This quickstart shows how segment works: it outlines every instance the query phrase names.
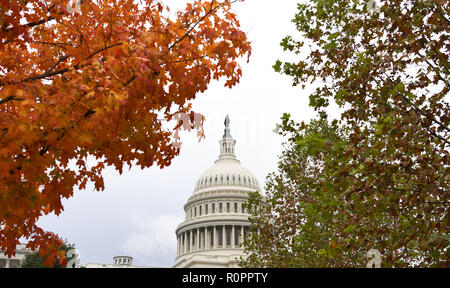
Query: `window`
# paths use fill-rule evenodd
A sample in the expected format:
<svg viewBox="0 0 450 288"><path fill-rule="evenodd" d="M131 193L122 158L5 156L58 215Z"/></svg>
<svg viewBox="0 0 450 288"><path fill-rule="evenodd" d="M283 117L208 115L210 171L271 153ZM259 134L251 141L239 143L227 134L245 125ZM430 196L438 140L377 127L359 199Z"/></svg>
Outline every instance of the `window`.
<svg viewBox="0 0 450 288"><path fill-rule="evenodd" d="M234 213L237 213L238 212L238 208L236 207L238 207L236 202L235 204L234 202Z"/></svg>
<svg viewBox="0 0 450 288"><path fill-rule="evenodd" d="M230 211L230 204L228 201L227 206L227 213L231 212Z"/></svg>
<svg viewBox="0 0 450 288"><path fill-rule="evenodd" d="M208 204L205 204L205 215L207 215L209 211L208 210L209 206L208 208Z"/></svg>
<svg viewBox="0 0 450 288"><path fill-rule="evenodd" d="M219 203L219 213L222 213L222 203Z"/></svg>
<svg viewBox="0 0 450 288"><path fill-rule="evenodd" d="M221 179L220 177L221 182L223 182L223 175L221 175Z"/></svg>
<svg viewBox="0 0 450 288"><path fill-rule="evenodd" d="M215 213L215 203L212 203L212 213Z"/></svg>
<svg viewBox="0 0 450 288"><path fill-rule="evenodd" d="M199 216L203 215L202 214L202 207L200 204L199 209Z"/></svg>
<svg viewBox="0 0 450 288"><path fill-rule="evenodd" d="M197 215L197 207L195 207L194 210L194 217L198 216Z"/></svg>
<svg viewBox="0 0 450 288"><path fill-rule="evenodd" d="M245 205L243 202L241 205L241 209L242 213L245 213Z"/></svg>

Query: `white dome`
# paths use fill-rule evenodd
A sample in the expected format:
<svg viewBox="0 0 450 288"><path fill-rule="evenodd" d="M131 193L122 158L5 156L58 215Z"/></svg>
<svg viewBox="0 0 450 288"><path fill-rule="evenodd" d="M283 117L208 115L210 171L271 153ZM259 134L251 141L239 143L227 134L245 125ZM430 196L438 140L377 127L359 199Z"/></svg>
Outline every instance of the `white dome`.
<svg viewBox="0 0 450 288"><path fill-rule="evenodd" d="M249 233L249 214L245 205L249 198L248 193L254 191L260 191L259 184L255 176L236 159L235 152L235 141L231 136L229 126L230 121L228 115L224 121L225 126L224 135L219 142L220 150L219 157L210 168L205 171L196 182L193 195L190 196L184 207L186 218L177 228L175 232L177 236L177 255L174 267L192 268L197 267L237 267L236 258L243 255L245 238Z"/></svg>
<svg viewBox="0 0 450 288"><path fill-rule="evenodd" d="M259 184L256 178L251 171L242 165L241 165L239 160L235 159L220 159L216 160L214 165L206 170L200 177L196 183L194 190L194 194L198 192L211 187L226 186L233 186L246 187L255 189L259 190Z"/></svg>

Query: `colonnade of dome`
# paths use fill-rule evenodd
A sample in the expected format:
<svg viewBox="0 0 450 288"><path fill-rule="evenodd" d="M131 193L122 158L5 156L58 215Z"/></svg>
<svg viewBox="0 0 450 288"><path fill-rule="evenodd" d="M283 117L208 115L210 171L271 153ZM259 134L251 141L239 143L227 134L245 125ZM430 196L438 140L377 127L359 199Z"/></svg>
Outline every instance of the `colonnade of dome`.
<svg viewBox="0 0 450 288"><path fill-rule="evenodd" d="M191 229L191 227L178 233L177 242L177 256L180 256L189 253L208 250L221 249L241 249L244 238L248 233L249 226L244 224L238 225L230 222L230 224L212 225L204 224Z"/></svg>

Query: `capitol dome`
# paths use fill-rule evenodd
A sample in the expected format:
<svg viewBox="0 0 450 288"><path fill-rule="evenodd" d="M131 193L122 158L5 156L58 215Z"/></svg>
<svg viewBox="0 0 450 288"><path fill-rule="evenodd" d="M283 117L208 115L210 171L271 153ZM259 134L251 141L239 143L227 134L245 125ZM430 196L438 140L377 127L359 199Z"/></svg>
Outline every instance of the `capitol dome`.
<svg viewBox="0 0 450 288"><path fill-rule="evenodd" d="M177 255L174 267L186 268L201 267L237 267L236 260L243 252L243 241L248 233L249 223L245 204L248 200L248 193L255 191L260 192L260 186L254 174L242 165L235 155L235 147L236 141L232 138L229 127L230 121L228 115L225 120L225 128L223 137L219 140L220 152L219 157L210 168L205 171L195 183L193 193L184 206L186 218L176 229L177 241Z"/></svg>
<svg viewBox="0 0 450 288"><path fill-rule="evenodd" d="M252 172L242 165L241 165L239 160L235 159L217 159L214 165L207 169L200 177L196 183L193 193L197 193L225 186L235 186L248 188L251 190L259 189L259 184Z"/></svg>

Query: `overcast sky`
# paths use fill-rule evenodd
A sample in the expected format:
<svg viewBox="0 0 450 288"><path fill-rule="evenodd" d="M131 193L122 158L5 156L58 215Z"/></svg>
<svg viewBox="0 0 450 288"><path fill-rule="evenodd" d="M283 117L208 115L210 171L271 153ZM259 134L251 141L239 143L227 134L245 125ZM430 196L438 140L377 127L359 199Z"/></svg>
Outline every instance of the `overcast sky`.
<svg viewBox="0 0 450 288"><path fill-rule="evenodd" d="M183 206L193 191L194 185L201 173L212 165L219 152L218 142L223 133L223 122L226 115L231 117L231 134L236 140L236 154L241 163L253 172L263 188L266 175L275 170L283 139L272 131L284 112L290 113L296 121L306 121L316 114L308 105L308 97L312 90L311 86L302 91L300 87L292 87L290 79L273 71L272 66L278 58L288 59L290 55L284 55L279 43L286 34L295 34L294 25L290 22L296 11L297 0L272 1L266 0L247 0L243 3L238 3L234 9L238 15L243 29L252 42L253 51L249 63L243 64L243 75L239 84L230 90L219 83L213 83L205 93L198 96L193 103L194 110L206 116L204 127L206 139L199 142L194 133L182 132L181 137L183 143L180 155L173 161L171 166L162 170L157 167L143 170L134 168L120 175L112 169L107 169L104 174L105 188L103 192L94 192L92 186L85 190L75 192L74 197L64 201L65 211L59 216L49 215L41 218L38 224L75 244L81 255L81 263L111 263L114 255L128 255L134 257L134 264L156 266L171 267L174 263L176 252L175 227L184 220ZM177 8L186 1L163 1Z"/></svg>

